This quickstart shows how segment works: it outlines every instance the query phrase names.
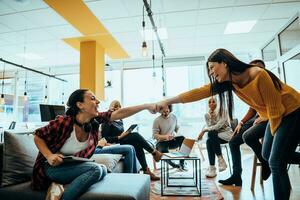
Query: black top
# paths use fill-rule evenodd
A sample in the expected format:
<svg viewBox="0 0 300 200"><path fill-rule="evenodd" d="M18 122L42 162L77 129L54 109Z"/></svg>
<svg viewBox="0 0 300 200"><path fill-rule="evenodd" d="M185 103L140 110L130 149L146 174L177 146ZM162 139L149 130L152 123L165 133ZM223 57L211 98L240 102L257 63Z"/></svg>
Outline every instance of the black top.
<svg viewBox="0 0 300 200"><path fill-rule="evenodd" d="M119 142L118 137L123 131L124 133L124 128L123 121L121 120L117 120L119 121L115 121L106 123L102 123L101 127L102 131L101 131L103 139L104 137L108 143L117 143Z"/></svg>

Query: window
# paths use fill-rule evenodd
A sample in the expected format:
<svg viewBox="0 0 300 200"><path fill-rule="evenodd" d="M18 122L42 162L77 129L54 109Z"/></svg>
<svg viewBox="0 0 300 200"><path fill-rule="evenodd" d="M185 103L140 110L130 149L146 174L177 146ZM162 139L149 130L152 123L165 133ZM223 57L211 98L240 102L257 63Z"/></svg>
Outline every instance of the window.
<svg viewBox="0 0 300 200"><path fill-rule="evenodd" d="M262 54L264 62L268 62L273 61L275 60L277 56L276 49L276 44L274 38L272 41L265 46L262 50Z"/></svg>
<svg viewBox="0 0 300 200"><path fill-rule="evenodd" d="M290 25L279 34L279 38L281 55L285 54L287 52L299 44L300 44L300 27L299 18L296 18Z"/></svg>
<svg viewBox="0 0 300 200"><path fill-rule="evenodd" d="M163 95L162 94L161 70L155 70L157 76L153 77L153 69L150 68L140 69L124 70L124 101L122 106L124 107L146 103L154 103L161 100ZM151 114L147 111L143 111L124 120L125 124L125 129L132 124L137 123L138 125L138 131L146 138L150 138L152 135L152 124L156 116L156 115Z"/></svg>
<svg viewBox="0 0 300 200"><path fill-rule="evenodd" d="M29 72L27 72L26 87L27 97L27 101L24 100L25 84L25 78L23 77L18 80L17 94L18 94L22 97L18 104L18 110L17 117L18 115L18 120L24 122L35 122L40 121L40 119L39 104L44 101L45 77L35 73Z"/></svg>
<svg viewBox="0 0 300 200"><path fill-rule="evenodd" d="M286 83L295 89L299 91L300 91L300 83L299 79L300 67L299 69L300 63L300 54L297 55L283 63L284 65L284 69L285 79Z"/></svg>
<svg viewBox="0 0 300 200"><path fill-rule="evenodd" d="M119 70L107 70L109 71L105 71L105 100L100 102L100 110L105 111L109 109L109 107L110 103L114 100L118 100L121 101L121 71ZM111 85L109 86L107 82L108 81L110 81Z"/></svg>

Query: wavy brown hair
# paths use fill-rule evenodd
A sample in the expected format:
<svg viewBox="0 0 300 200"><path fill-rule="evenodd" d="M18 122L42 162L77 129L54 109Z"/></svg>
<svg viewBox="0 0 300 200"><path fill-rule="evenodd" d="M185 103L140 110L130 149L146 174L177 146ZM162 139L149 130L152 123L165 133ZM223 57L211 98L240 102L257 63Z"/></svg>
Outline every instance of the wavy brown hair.
<svg viewBox="0 0 300 200"><path fill-rule="evenodd" d="M207 68L207 72L212 86L211 89L211 94L213 95L218 94L219 98L219 102L220 110L219 115L223 115L226 109L225 103L224 102L226 101L228 113L231 120L234 107L233 95L232 92L234 89L232 85L232 74L237 75L241 74L242 73L247 69L254 66L255 65L245 63L241 61L232 54L232 53L225 49L219 49L215 50L209 57L206 64ZM230 80L229 81L219 82L209 75L209 70L208 63L211 62L215 62L220 63L224 62L228 67ZM281 87L281 82L273 73L266 69L263 69L268 73L271 78L274 85L277 90L281 90L282 86Z"/></svg>

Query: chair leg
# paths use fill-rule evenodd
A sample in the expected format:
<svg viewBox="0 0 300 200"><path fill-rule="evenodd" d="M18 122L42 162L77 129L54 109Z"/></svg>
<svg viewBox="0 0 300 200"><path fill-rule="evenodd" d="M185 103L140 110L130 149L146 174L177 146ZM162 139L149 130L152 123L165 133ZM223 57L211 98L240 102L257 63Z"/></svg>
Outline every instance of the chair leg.
<svg viewBox="0 0 300 200"><path fill-rule="evenodd" d="M230 173L232 176L232 171L231 166L229 154L227 146L226 145L224 146L226 151L228 162Z"/></svg>
<svg viewBox="0 0 300 200"><path fill-rule="evenodd" d="M256 174L257 166L257 158L254 154L253 163L252 173L251 184L251 189L253 192L255 185Z"/></svg>

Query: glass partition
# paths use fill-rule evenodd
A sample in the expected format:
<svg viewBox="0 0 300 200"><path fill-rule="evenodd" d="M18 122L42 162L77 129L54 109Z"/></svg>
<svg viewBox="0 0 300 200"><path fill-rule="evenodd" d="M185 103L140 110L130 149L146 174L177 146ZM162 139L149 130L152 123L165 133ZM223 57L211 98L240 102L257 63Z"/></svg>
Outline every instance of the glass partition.
<svg viewBox="0 0 300 200"><path fill-rule="evenodd" d="M300 82L299 78L300 70L300 52L299 54L290 59L283 63L285 74L285 79L286 83L295 89L299 91L300 91Z"/></svg>
<svg viewBox="0 0 300 200"><path fill-rule="evenodd" d="M287 52L299 44L300 44L300 28L299 17L297 17L292 23L279 34L280 50L281 55L285 54Z"/></svg>
<svg viewBox="0 0 300 200"><path fill-rule="evenodd" d="M264 61L266 62L270 62L275 60L277 56L276 51L276 44L274 38L272 41L265 46L262 50L262 56Z"/></svg>

